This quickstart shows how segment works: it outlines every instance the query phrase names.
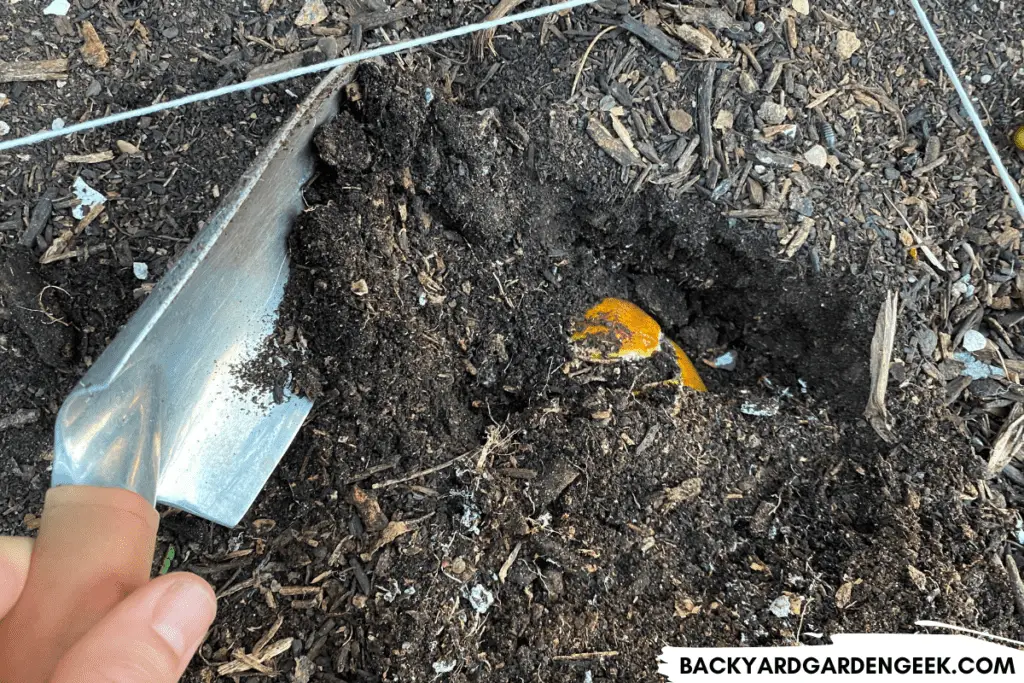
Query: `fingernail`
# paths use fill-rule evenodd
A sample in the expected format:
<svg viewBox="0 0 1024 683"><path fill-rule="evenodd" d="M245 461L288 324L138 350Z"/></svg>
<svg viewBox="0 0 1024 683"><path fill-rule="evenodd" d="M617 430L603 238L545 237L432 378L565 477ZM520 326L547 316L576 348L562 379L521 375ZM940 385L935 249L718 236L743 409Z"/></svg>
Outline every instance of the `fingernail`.
<svg viewBox="0 0 1024 683"><path fill-rule="evenodd" d="M179 580L165 591L154 608L153 627L179 657L191 657L213 619L216 609L215 601L209 588L193 580Z"/></svg>

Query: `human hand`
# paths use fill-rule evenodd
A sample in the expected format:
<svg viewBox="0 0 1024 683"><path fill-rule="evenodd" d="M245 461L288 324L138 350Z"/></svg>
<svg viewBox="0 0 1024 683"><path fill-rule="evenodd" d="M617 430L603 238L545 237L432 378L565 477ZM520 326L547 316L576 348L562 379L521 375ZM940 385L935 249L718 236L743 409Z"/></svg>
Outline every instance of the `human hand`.
<svg viewBox="0 0 1024 683"><path fill-rule="evenodd" d="M61 656L50 683L171 683L178 681L217 613L214 592L202 578L183 571L158 577L128 595ZM0 537L0 620L12 609L24 589L30 565L33 540L28 538ZM0 672L5 669L0 661Z"/></svg>

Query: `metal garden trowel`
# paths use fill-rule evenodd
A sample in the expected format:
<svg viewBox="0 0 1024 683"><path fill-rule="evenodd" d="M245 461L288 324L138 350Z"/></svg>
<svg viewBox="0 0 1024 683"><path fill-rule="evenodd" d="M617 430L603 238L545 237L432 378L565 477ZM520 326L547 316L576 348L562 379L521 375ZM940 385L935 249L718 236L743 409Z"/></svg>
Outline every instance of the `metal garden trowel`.
<svg viewBox="0 0 1024 683"><path fill-rule="evenodd" d="M238 183L206 225L64 402L56 421L52 486L46 500L27 584L21 599L0 625L0 681L46 681L59 656L125 596L149 580L159 517L153 505L163 502L228 527L242 519L295 436L313 404L294 394L275 404L270 388L241 388L237 372L273 330L288 274L286 238L294 219L303 210L302 189L315 170L311 139L318 126L337 114L341 89L351 79L351 67L333 70L307 98Z"/></svg>

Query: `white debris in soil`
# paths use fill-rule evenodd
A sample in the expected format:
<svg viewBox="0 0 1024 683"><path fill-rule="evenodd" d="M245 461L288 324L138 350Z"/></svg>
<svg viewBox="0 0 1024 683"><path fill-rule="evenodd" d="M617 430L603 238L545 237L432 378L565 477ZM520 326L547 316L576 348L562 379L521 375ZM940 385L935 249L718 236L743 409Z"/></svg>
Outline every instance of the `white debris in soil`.
<svg viewBox="0 0 1024 683"><path fill-rule="evenodd" d="M740 408L740 412L747 415L758 417L772 417L777 415L779 408L778 403L773 401L761 402L749 401L743 403Z"/></svg>
<svg viewBox="0 0 1024 683"><path fill-rule="evenodd" d="M791 616L791 604L788 596L782 595L773 600L769 608L772 614L780 618L785 618Z"/></svg>
<svg viewBox="0 0 1024 683"><path fill-rule="evenodd" d="M54 119L51 123L51 130L55 131L60 130L64 128L66 124L63 118L58 117Z"/></svg>
<svg viewBox="0 0 1024 683"><path fill-rule="evenodd" d="M9 125L5 121L0 121L0 137L4 137L9 133L11 129Z"/></svg>
<svg viewBox="0 0 1024 683"><path fill-rule="evenodd" d="M593 674L591 670L587 670L584 675L584 683L593 683L594 679L593 678Z"/></svg>
<svg viewBox="0 0 1024 683"><path fill-rule="evenodd" d="M424 92L424 99L426 104L430 104L434 99L434 94L431 88L427 87Z"/></svg>
<svg viewBox="0 0 1024 683"><path fill-rule="evenodd" d="M479 534L480 530L478 525L481 518L481 514L475 506L467 500L460 521L463 527L467 529L470 533Z"/></svg>
<svg viewBox="0 0 1024 683"><path fill-rule="evenodd" d="M713 363L715 368L728 371L734 370L737 364L738 358L738 354L734 351L730 350L714 359Z"/></svg>
<svg viewBox="0 0 1024 683"><path fill-rule="evenodd" d="M148 264L141 262L133 262L133 273L136 278L140 280L147 280L149 275L149 271Z"/></svg>
<svg viewBox="0 0 1024 683"><path fill-rule="evenodd" d="M985 337L979 332L975 330L971 330L965 333L962 343L964 349L969 352L976 352L985 348L987 341Z"/></svg>
<svg viewBox="0 0 1024 683"><path fill-rule="evenodd" d="M826 150L821 144L816 144L804 153L805 160L810 164L818 168L824 168L828 162L828 155Z"/></svg>
<svg viewBox="0 0 1024 683"><path fill-rule="evenodd" d="M44 15L66 16L70 8L70 2L67 0L53 0L43 11Z"/></svg>
<svg viewBox="0 0 1024 683"><path fill-rule="evenodd" d="M457 667L457 660L453 658L450 660L440 660L433 663L432 667L436 674L443 674L452 672Z"/></svg>
<svg viewBox="0 0 1024 683"><path fill-rule="evenodd" d="M991 377L1001 377L1006 375L1001 368L987 364L979 360L969 353L965 352L958 352L953 355L955 360L964 364L964 368L960 374L974 379L983 379Z"/></svg>
<svg viewBox="0 0 1024 683"><path fill-rule="evenodd" d="M102 194L90 186L79 176L75 180L73 184L73 190L75 197L79 200L79 204L72 209L72 214L75 219L81 220L90 209L97 205L105 203L106 199Z"/></svg>
<svg viewBox="0 0 1024 683"><path fill-rule="evenodd" d="M481 584L476 584L470 591L468 597L470 604L477 613L484 614L494 604L494 595Z"/></svg>

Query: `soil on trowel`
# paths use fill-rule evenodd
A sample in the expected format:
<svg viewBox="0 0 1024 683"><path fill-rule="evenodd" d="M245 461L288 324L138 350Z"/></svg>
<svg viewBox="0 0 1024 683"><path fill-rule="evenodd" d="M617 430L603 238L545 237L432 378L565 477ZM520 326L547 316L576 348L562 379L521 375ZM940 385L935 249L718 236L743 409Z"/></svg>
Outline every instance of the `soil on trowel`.
<svg viewBox="0 0 1024 683"><path fill-rule="evenodd" d="M270 355L290 371L292 389L317 399L312 414L276 478L286 483L297 531L263 546L264 585L278 584L267 600L253 599L203 649L216 661L245 629L257 632L288 601L280 628L309 634L295 649L296 672L316 673L324 680L654 680L658 654L665 645L755 645L827 642L830 633L912 631L916 620L939 620L996 633L1014 633L1011 592L990 548L1003 543L1010 520L978 496L978 463L933 396L911 385L890 388L896 446L883 442L861 416L869 392L869 348L883 291L842 267L816 273L780 256L773 232L727 219L694 195L671 197L660 188L609 190L610 163L598 151L571 143L583 122L559 117L520 125L512 89L504 105L482 110L461 102L413 59L404 71L364 66L347 92L343 113L315 139L323 164L291 241L294 267ZM571 340L585 311L608 296L631 301L649 313L694 361L709 390L704 394L674 382L675 365L665 353L630 362L595 358ZM539 135L550 155L540 167L527 152ZM254 514L275 514L265 499Z"/></svg>

